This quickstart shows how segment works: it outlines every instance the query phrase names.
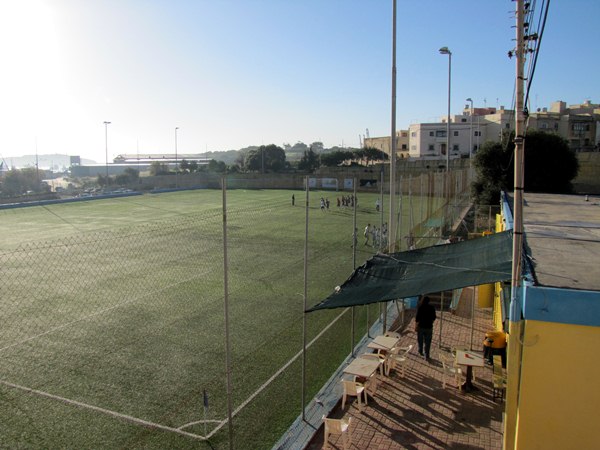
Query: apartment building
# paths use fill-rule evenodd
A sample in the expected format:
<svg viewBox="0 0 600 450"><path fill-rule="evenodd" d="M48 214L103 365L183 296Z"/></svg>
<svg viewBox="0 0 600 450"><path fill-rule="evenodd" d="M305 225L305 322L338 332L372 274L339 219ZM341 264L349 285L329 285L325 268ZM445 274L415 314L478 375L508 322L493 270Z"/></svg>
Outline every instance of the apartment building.
<svg viewBox="0 0 600 450"><path fill-rule="evenodd" d="M409 157L409 139L408 130L400 130L396 132L396 152L397 158L405 158ZM364 147L376 148L387 154L389 156L391 153L391 140L389 136L383 137L366 137L364 140Z"/></svg>
<svg viewBox="0 0 600 450"><path fill-rule="evenodd" d="M557 133L567 140L570 148L576 152L583 152L598 151L600 142L600 104L593 104L588 100L582 104L578 104L567 106L564 101L559 101L553 102L549 108L541 108L530 114L528 124L528 128L544 131Z"/></svg>
<svg viewBox="0 0 600 450"><path fill-rule="evenodd" d="M475 154L482 144L488 140L496 140L501 141L506 138L506 132L510 132L514 122L514 110L506 110L502 105L499 109L493 108L476 108L470 109L467 104L461 115L450 115L450 158L467 158L471 155ZM411 158L426 159L438 159L446 157L447 136L447 117L442 117L441 122L433 123L420 123L409 125L409 154Z"/></svg>
<svg viewBox="0 0 600 450"><path fill-rule="evenodd" d="M550 108L543 108L529 114L527 129L557 133L568 141L570 148L577 152L600 151L600 105L587 101L581 104L567 106L563 101L552 102ZM514 110L506 109L502 105L498 108L471 108L467 104L461 115L450 115L450 158L467 158L472 155L487 141L503 142L514 129ZM419 159L446 159L447 134L447 119L444 115L438 123L418 123L410 125L408 132L409 157Z"/></svg>

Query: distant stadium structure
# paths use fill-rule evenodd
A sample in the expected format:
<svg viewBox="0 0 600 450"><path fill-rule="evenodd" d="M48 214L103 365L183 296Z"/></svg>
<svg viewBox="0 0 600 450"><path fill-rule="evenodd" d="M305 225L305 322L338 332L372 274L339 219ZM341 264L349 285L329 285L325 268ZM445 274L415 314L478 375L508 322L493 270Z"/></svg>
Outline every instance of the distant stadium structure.
<svg viewBox="0 0 600 450"><path fill-rule="evenodd" d="M116 156L108 166L104 164L70 165L71 175L77 177L91 177L108 173L110 175L116 175L124 173L125 169L132 168L141 172L150 170L152 163L159 162L167 166L172 170L184 160L188 162L195 162L200 166L209 164L210 158L205 157L200 154L161 154L138 153L134 154L121 154Z"/></svg>

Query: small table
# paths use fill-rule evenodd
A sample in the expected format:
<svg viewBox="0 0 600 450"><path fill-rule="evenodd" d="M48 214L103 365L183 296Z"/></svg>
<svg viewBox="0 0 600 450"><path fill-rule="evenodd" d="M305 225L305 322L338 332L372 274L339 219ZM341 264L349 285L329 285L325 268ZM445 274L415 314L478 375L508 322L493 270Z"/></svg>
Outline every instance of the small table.
<svg viewBox="0 0 600 450"><path fill-rule="evenodd" d="M466 379L465 383L460 388L466 392L468 392L477 389L472 383L473 367L484 367L484 360L483 356L475 352L468 351L464 350L456 350L456 363L460 365L466 366Z"/></svg>
<svg viewBox="0 0 600 450"><path fill-rule="evenodd" d="M368 348L378 350L389 351L398 344L399 339L395 337L378 336L373 339L373 341L368 344Z"/></svg>
<svg viewBox="0 0 600 450"><path fill-rule="evenodd" d="M347 367L343 369L343 372L348 374L353 375L362 379L367 380L374 374L379 367L380 363L377 359L355 358ZM375 374L374 379L374 383L373 390L375 390L377 385L377 377Z"/></svg>

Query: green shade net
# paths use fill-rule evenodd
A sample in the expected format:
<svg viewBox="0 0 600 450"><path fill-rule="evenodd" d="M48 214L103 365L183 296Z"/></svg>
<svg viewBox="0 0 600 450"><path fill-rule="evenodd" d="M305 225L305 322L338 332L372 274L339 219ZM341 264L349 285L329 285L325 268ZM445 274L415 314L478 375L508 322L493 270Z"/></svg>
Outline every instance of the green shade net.
<svg viewBox="0 0 600 450"><path fill-rule="evenodd" d="M345 282L323 301L306 311L309 312L321 309L329 309L361 305L410 297L430 293L508 280L511 278L512 263L512 230L502 232L479 238L452 244L440 245L387 255L383 254L376 255L357 268Z"/></svg>

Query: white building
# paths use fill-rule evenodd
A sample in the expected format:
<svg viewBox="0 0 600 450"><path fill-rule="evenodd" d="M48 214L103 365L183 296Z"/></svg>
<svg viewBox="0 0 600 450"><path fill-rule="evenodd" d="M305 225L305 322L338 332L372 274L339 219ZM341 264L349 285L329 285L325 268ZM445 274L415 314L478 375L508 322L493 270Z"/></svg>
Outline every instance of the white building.
<svg viewBox="0 0 600 450"><path fill-rule="evenodd" d="M504 107L497 108L473 108L472 111L467 105L461 115L450 115L450 158L466 158L475 153L486 140L500 141L505 138L505 133L511 131L514 123L514 111L504 109ZM446 159L447 133L447 124L446 115L437 123L420 123L409 125L409 154L410 158L427 159Z"/></svg>

